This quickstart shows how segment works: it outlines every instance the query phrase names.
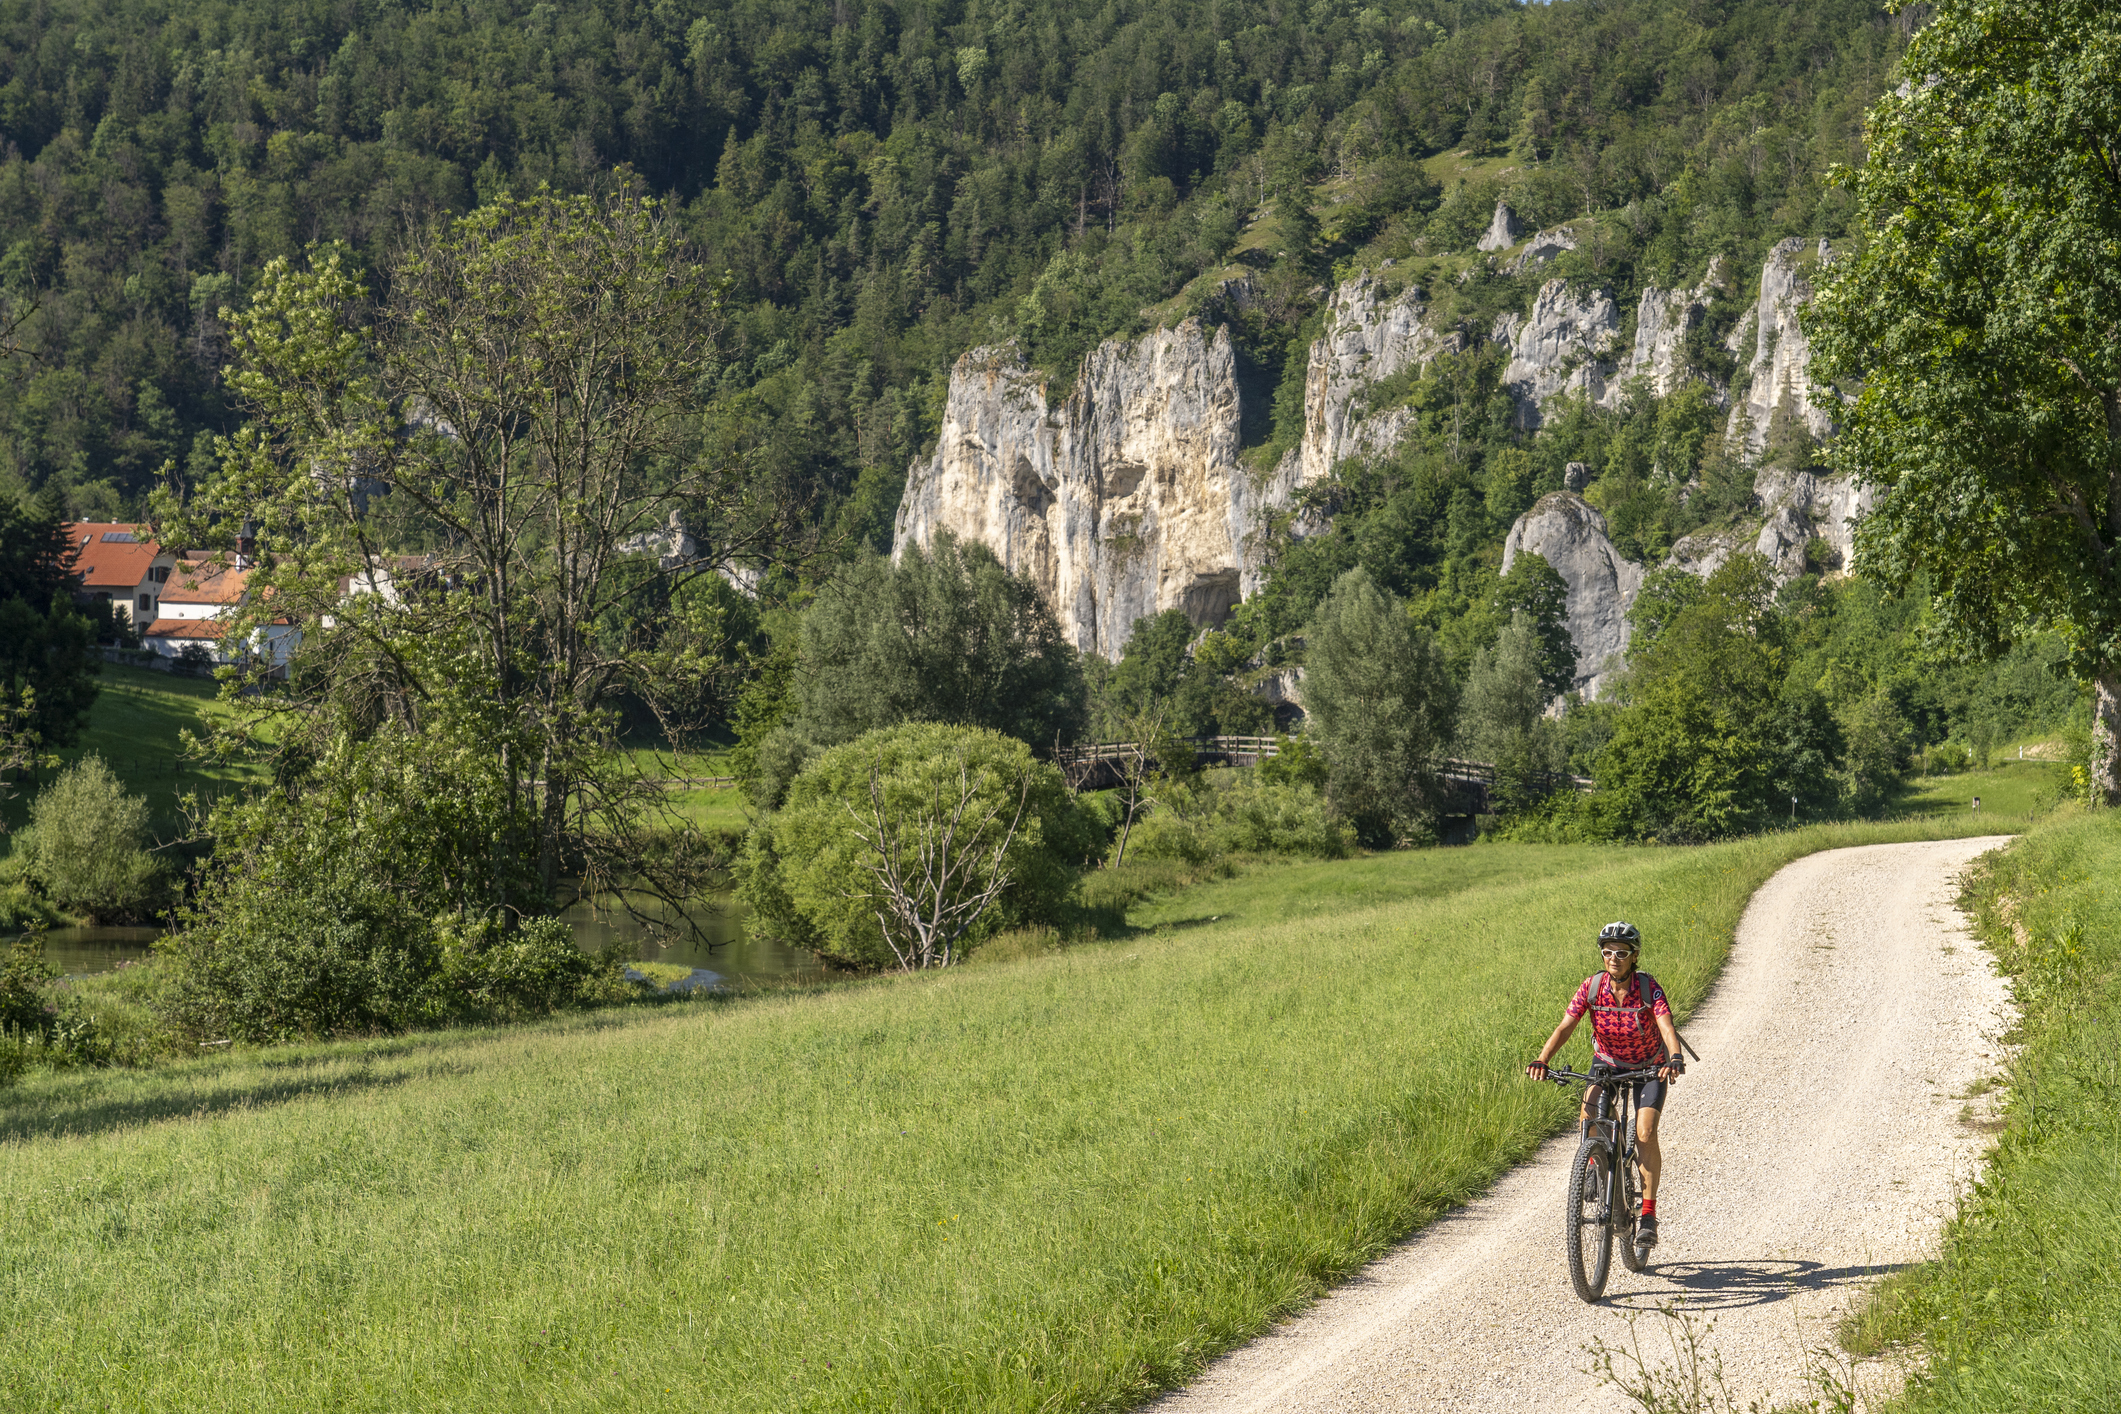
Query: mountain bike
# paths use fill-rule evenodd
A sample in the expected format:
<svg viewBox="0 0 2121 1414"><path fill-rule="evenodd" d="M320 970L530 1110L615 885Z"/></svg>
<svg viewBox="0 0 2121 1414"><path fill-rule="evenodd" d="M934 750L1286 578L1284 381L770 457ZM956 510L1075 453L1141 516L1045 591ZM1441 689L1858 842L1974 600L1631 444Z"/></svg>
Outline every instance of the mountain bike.
<svg viewBox="0 0 2121 1414"><path fill-rule="evenodd" d="M1595 1064L1590 1075L1550 1066L1546 1077L1555 1083L1581 1083L1597 1086L1569 1180L1565 1224L1565 1247L1573 1288L1582 1300L1595 1303L1601 1298L1608 1278L1615 1238L1622 1240L1621 1260L1628 1270L1638 1273L1647 1267L1646 1254L1637 1251L1634 1239L1642 1187L1636 1123L1637 1082L1655 1078L1658 1066L1614 1070Z"/></svg>

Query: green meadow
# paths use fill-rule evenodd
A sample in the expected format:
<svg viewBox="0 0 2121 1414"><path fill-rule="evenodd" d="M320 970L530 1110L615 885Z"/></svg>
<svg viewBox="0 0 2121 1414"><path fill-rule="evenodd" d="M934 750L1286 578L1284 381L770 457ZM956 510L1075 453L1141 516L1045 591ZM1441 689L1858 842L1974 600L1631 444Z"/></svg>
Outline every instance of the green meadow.
<svg viewBox="0 0 2121 1414"><path fill-rule="evenodd" d="M209 767L182 758L182 732L204 733L213 722L227 719L232 709L217 699L218 685L213 679L183 677L144 669L105 664L98 680L99 690L85 730L74 744L56 751L63 765L89 753L99 754L131 791L148 799L155 831L166 839L181 829L180 798L189 792L207 795L241 786L257 774L246 767ZM55 774L46 770L0 804L0 819L10 830L26 823L34 788Z"/></svg>
<svg viewBox="0 0 2121 1414"><path fill-rule="evenodd" d="M1264 866L1137 903L1130 937L940 973L590 1015L513 1029L219 1055L155 1070L33 1073L0 1101L0 1407L45 1410L1059 1410L1124 1408L1174 1384L1485 1184L1565 1120L1569 1097L1516 1074L1592 961L1588 938L1616 915L1645 927L1650 965L1686 1012L1704 994L1753 889L1784 862L1819 848L1994 828L1954 815L1874 826L1819 827L1698 849L1496 846L1400 853L1335 864Z"/></svg>

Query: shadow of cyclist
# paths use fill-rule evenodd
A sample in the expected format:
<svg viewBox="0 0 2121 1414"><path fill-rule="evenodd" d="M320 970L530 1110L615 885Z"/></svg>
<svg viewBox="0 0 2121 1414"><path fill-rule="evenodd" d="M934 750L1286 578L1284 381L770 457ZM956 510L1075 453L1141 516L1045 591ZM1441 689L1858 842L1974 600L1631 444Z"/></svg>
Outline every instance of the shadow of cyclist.
<svg viewBox="0 0 2121 1414"><path fill-rule="evenodd" d="M1671 1303L1676 1295L1689 1310L1712 1311L1771 1304L1799 1293L1827 1290L1883 1276L1902 1269L1906 1263L1886 1263L1830 1268L1813 1261L1769 1259L1759 1261L1712 1263L1675 1262L1656 1265L1646 1274L1661 1279L1662 1289L1608 1294L1607 1303L1622 1308L1649 1310Z"/></svg>

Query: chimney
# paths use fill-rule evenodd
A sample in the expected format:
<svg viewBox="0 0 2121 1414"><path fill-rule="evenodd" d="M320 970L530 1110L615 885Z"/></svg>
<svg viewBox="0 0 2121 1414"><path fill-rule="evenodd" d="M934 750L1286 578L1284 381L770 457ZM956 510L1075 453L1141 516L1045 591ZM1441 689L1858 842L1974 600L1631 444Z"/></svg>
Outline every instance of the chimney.
<svg viewBox="0 0 2121 1414"><path fill-rule="evenodd" d="M237 541L235 567L239 569L249 569L255 557L255 526L252 520L246 518Z"/></svg>

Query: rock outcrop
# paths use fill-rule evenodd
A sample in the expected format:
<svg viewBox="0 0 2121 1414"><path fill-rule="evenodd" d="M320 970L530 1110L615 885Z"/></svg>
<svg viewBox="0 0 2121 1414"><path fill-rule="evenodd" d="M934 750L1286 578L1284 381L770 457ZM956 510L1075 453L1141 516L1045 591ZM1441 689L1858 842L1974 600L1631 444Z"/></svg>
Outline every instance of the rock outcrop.
<svg viewBox="0 0 2121 1414"><path fill-rule="evenodd" d="M1608 366L1604 361L1617 344L1622 322L1609 292L1576 288L1560 278L1542 285L1528 318L1506 313L1497 320L1489 336L1511 350L1502 378L1516 405L1519 425L1528 430L1541 426L1544 404L1563 391L1595 402L1605 397Z"/></svg>
<svg viewBox="0 0 2121 1414"><path fill-rule="evenodd" d="M1640 377L1656 397L1668 396L1679 384L1683 340L1705 319L1710 301L1721 288L1723 278L1721 257L1715 257L1701 283L1691 290L1664 290L1654 286L1646 287L1638 302L1634 343L1628 357L1620 364L1608 386L1605 401L1608 406L1617 406L1627 385Z"/></svg>
<svg viewBox="0 0 2121 1414"><path fill-rule="evenodd" d="M1568 625L1576 651L1576 688L1595 697L1624 654L1630 632L1626 615L1642 585L1643 567L1622 557L1611 542L1603 515L1571 491L1546 495L1515 522L1505 543L1502 569L1505 577L1521 553L1536 553L1545 558L1567 584Z"/></svg>
<svg viewBox="0 0 2121 1414"><path fill-rule="evenodd" d="M1537 232L1526 245L1524 250L1505 267L1507 273L1513 275L1548 264L1562 252L1576 250L1577 242L1574 228L1565 225L1554 229Z"/></svg>
<svg viewBox="0 0 2121 1414"><path fill-rule="evenodd" d="M1412 420L1407 409L1391 409L1370 417L1357 415L1358 403L1373 384L1464 345L1458 334L1440 334L1423 322L1427 307L1424 291L1412 285L1396 291L1367 274L1339 285L1329 301L1321 337L1311 345L1306 373L1304 432L1299 446L1287 454L1275 474L1273 486L1278 495L1326 475L1340 461L1351 456L1380 454L1396 447Z"/></svg>
<svg viewBox="0 0 2121 1414"><path fill-rule="evenodd" d="M1483 253L1504 250L1516 244L1520 237L1522 228L1515 215L1505 201L1498 201L1489 228L1476 244L1476 249Z"/></svg>
<svg viewBox="0 0 2121 1414"><path fill-rule="evenodd" d="M1729 348L1743 357L1747 334L1751 334L1750 383L1744 401L1732 408L1730 436L1743 437L1754 454L1764 449L1775 413L1783 409L1801 421L1814 438L1826 440L1835 430L1831 411L1813 404L1808 377L1810 344L1801 327L1798 310L1814 296L1806 270L1828 256L1824 239L1807 259L1811 244L1800 238L1789 238L1775 245L1763 266L1757 308L1734 331Z"/></svg>
<svg viewBox="0 0 2121 1414"><path fill-rule="evenodd" d="M1057 407L1049 406L1043 379L1009 346L974 349L954 366L937 449L912 469L897 518L893 549L929 544L940 530L979 542L1039 586L1079 650L1117 657L1136 618L1178 607L1198 626L1219 623L1239 598L1246 534L1254 522L1257 496L1238 464L1239 396L1228 335L1192 320L1133 340L1108 340L1086 357L1073 392Z"/></svg>

